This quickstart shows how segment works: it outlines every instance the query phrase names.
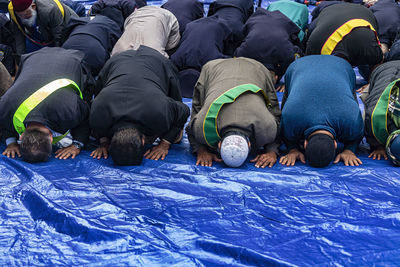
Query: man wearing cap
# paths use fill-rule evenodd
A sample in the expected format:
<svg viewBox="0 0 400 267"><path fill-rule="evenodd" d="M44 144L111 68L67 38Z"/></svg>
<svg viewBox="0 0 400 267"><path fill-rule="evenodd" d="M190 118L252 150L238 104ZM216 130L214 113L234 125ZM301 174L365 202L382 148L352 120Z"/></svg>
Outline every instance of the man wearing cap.
<svg viewBox="0 0 400 267"><path fill-rule="evenodd" d="M9 5L9 12L12 23L12 30L15 37L15 51L18 56L22 54L35 51L45 46L61 46L65 38L63 31L71 17L78 17L73 10L58 0L12 0Z"/></svg>
<svg viewBox="0 0 400 267"><path fill-rule="evenodd" d="M154 6L146 6L135 10L125 21L124 26L124 31L122 35L115 45L111 54L112 56L118 53L131 49L136 50L141 45L147 46L157 50L166 57L169 57L166 51L174 48L178 45L180 40L179 25L175 16L169 10Z"/></svg>
<svg viewBox="0 0 400 267"><path fill-rule="evenodd" d="M14 83L0 99L0 128L4 130L7 147L3 153L8 157L22 156L25 161L32 162L40 162L48 160L52 151L52 144L59 148L56 152L56 158L65 159L78 155L83 146L87 142L89 135L88 119L89 113L89 106L83 99L84 94L89 90L89 86L93 83L90 76L83 63L83 55L80 51L68 50L58 47L47 47L38 51L22 56L20 66ZM16 141L20 135L20 144Z"/></svg>
<svg viewBox="0 0 400 267"><path fill-rule="evenodd" d="M400 92L400 60L385 63L379 66L372 72L368 91L365 95L365 132L368 144L370 144L371 150L369 157L380 160L381 158L388 159L388 154L392 162L396 165L400 165L400 133L400 102L399 98Z"/></svg>
<svg viewBox="0 0 400 267"><path fill-rule="evenodd" d="M255 166L263 168L267 166L271 167L275 164L279 145L277 139L279 127L280 113L279 104L275 93L273 77L268 69L256 60L240 57L239 58L221 59L212 60L203 67L193 95L191 118L186 130L193 153L197 154L196 165L211 166L213 161L221 162L216 153L218 149L225 164L230 167L239 167L245 162L251 149L256 150L263 148L262 152L250 162L255 162Z"/></svg>
<svg viewBox="0 0 400 267"><path fill-rule="evenodd" d="M362 163L355 154L357 147L363 136L364 128L361 114L355 94L355 74L350 64L342 58L328 55L314 55L304 57L297 60L290 65L285 75L285 84L286 90L282 102L282 108L281 131L289 153L280 159L280 163L292 167L298 159L305 164L306 160L312 167L326 167L333 161L337 163L342 160L345 165L357 166ZM344 144L344 150L336 156L337 141ZM305 157L302 151L301 145L304 145ZM318 76L314 71L318 69Z"/></svg>
<svg viewBox="0 0 400 267"><path fill-rule="evenodd" d="M116 165L140 165L144 156L148 159L156 160L165 158L171 145L181 140L184 126L190 113L189 108L182 102L176 68L168 59L152 48L141 45L138 50L128 50L120 53L110 58L100 73L97 87L99 92L91 105L90 124L95 135L100 141L100 147L91 153L94 158L108 157L108 151ZM156 138L160 138L160 143L144 153L144 143L152 144Z"/></svg>
<svg viewBox="0 0 400 267"><path fill-rule="evenodd" d="M334 55L345 59L353 66L365 65L374 66L381 63L383 59L383 55L377 33L378 25L372 12L367 8L358 4L346 3L334 4L323 9L316 19L310 24L306 52L307 55Z"/></svg>

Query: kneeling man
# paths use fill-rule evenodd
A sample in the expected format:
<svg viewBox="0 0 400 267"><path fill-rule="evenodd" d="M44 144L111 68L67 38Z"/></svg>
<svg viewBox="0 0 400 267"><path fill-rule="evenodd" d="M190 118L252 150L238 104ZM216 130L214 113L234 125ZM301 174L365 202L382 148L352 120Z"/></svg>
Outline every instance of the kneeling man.
<svg viewBox="0 0 400 267"><path fill-rule="evenodd" d="M215 153L218 149L224 163L231 167L239 167L246 161L251 147L255 150L261 147L265 150L251 161L256 163L256 167L272 167L276 161L278 144L276 140L278 134L280 114L279 104L275 93L273 77L269 70L256 60L240 57L238 58L212 60L203 67L193 95L191 119L186 129L193 152L197 154L197 165L206 166L212 166L212 161L221 161Z"/></svg>
<svg viewBox="0 0 400 267"><path fill-rule="evenodd" d="M109 152L115 164L120 165L141 165L144 149L144 143L153 143L156 138L160 138L160 143L144 154L145 158L156 160L165 158L172 143L181 141L184 125L190 113L189 108L182 102L176 68L170 61L157 51L149 47L141 46L136 50L128 50L111 57L99 74L98 86L99 92L92 104L90 118L90 125L100 142L100 147L91 154L95 158L107 157Z"/></svg>

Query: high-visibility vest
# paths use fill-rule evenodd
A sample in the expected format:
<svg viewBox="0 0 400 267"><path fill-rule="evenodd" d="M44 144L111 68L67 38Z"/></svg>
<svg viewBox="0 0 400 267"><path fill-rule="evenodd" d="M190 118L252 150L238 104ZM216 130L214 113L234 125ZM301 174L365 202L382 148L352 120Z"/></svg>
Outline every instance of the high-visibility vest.
<svg viewBox="0 0 400 267"><path fill-rule="evenodd" d="M33 109L50 95L59 89L63 88L67 86L72 86L76 91L79 95L82 100L83 98L82 93L78 85L74 81L67 79L59 79L49 83L42 87L31 95L19 106L15 113L13 117L13 123L14 127L18 134L22 134L25 130L24 120ZM68 132L63 135L59 136L53 138L53 145L59 141L66 136Z"/></svg>
<svg viewBox="0 0 400 267"><path fill-rule="evenodd" d="M350 32L356 28L361 27L367 27L371 29L375 34L378 43L380 44L376 30L373 27L369 22L363 19L353 19L348 21L341 26L332 33L321 48L321 55L331 55L334 50L338 44L338 43L342 41L344 37L350 33Z"/></svg>

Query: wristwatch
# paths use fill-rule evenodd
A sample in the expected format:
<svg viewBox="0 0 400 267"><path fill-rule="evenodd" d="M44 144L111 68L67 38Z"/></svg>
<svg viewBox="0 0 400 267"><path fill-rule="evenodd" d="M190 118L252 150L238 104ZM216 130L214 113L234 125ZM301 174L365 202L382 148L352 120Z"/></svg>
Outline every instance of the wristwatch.
<svg viewBox="0 0 400 267"><path fill-rule="evenodd" d="M74 145L77 149L81 150L83 148L83 144L81 142L77 141L73 141L72 145Z"/></svg>

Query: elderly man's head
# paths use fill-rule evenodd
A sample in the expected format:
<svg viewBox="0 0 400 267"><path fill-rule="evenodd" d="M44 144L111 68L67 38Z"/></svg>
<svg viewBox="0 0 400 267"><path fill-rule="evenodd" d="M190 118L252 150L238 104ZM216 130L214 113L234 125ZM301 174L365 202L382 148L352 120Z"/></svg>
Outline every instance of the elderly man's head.
<svg viewBox="0 0 400 267"><path fill-rule="evenodd" d="M15 13L19 18L23 25L32 27L35 24L37 16L36 6L35 1L29 0L12 0L13 8Z"/></svg>

